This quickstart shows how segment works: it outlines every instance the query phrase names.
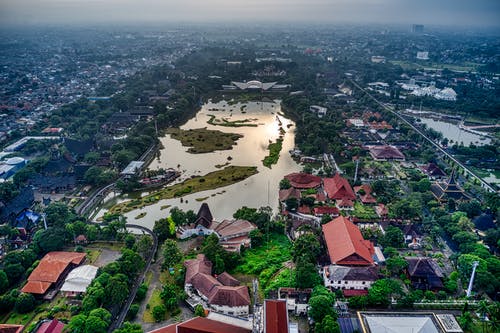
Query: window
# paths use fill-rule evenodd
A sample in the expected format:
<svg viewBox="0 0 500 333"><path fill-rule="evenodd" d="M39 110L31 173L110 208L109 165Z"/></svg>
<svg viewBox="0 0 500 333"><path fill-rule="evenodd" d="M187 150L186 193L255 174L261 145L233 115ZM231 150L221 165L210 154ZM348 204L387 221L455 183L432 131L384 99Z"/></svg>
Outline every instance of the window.
<svg viewBox="0 0 500 333"><path fill-rule="evenodd" d="M362 283L364 286L366 282L364 281Z"/></svg>

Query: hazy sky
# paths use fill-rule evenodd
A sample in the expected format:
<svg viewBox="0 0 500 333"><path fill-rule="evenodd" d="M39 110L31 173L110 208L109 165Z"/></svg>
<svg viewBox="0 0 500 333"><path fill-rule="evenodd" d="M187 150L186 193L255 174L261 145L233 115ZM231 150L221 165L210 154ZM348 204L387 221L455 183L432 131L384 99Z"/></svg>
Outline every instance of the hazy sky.
<svg viewBox="0 0 500 333"><path fill-rule="evenodd" d="M21 24L42 23L73 23L140 22L148 21L157 22L199 21L248 22L259 21L276 22L337 23L349 22L362 23L414 23L452 25L500 26L500 0L0 0L0 22Z"/></svg>

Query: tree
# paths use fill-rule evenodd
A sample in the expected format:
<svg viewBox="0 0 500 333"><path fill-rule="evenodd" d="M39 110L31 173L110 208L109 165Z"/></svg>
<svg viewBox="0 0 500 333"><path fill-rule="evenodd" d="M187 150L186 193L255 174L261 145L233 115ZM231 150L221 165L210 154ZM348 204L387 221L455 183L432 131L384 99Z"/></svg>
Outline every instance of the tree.
<svg viewBox="0 0 500 333"><path fill-rule="evenodd" d="M21 293L16 299L14 307L17 312L21 314L27 313L31 311L36 307L36 303L35 299L33 295L28 293Z"/></svg>
<svg viewBox="0 0 500 333"><path fill-rule="evenodd" d="M315 323L320 323L325 316L329 315L336 319L337 315L333 307L335 300L334 295L323 286L316 286L313 291L310 298L309 303L309 308L308 315L313 319Z"/></svg>
<svg viewBox="0 0 500 333"><path fill-rule="evenodd" d="M109 326L109 324L105 321L99 317L95 316L90 316L90 315L86 318L85 322L84 333L106 333Z"/></svg>
<svg viewBox="0 0 500 333"><path fill-rule="evenodd" d="M144 258L145 258L149 255L152 250L153 245L153 241L151 237L148 235L142 235L137 243L137 252Z"/></svg>
<svg viewBox="0 0 500 333"><path fill-rule="evenodd" d="M18 263L14 264L9 264L3 267L9 281L9 284L12 285L16 283L23 275L25 273L25 269L24 268L21 264Z"/></svg>
<svg viewBox="0 0 500 333"><path fill-rule="evenodd" d="M9 286L9 280L7 276L7 275L4 270L0 270L0 294L2 294L6 291Z"/></svg>
<svg viewBox="0 0 500 333"><path fill-rule="evenodd" d="M319 242L317 236L311 233L307 233L298 237L295 241L293 245L291 253L293 258L296 263L299 257L304 258L308 261L312 263L316 263L316 259L320 253L321 247Z"/></svg>
<svg viewBox="0 0 500 333"><path fill-rule="evenodd" d="M125 238L125 245L128 249L132 249L134 246L136 242L136 239L134 235L128 234Z"/></svg>
<svg viewBox="0 0 500 333"><path fill-rule="evenodd" d="M255 248L263 244L264 240L264 236L260 230L258 229L253 229L249 234L249 235L251 242L251 247Z"/></svg>
<svg viewBox="0 0 500 333"><path fill-rule="evenodd" d="M126 249L122 249L122 255L117 261L119 266L120 272L127 276L129 280L134 279L138 272L139 272L145 267L145 263L141 256L136 252L132 250L124 248Z"/></svg>
<svg viewBox="0 0 500 333"><path fill-rule="evenodd" d="M129 292L127 281L127 277L121 274L116 275L111 277L108 283L105 288L105 293L106 297L104 303L108 309L116 305L120 305L127 299Z"/></svg>
<svg viewBox="0 0 500 333"><path fill-rule="evenodd" d="M195 307L194 315L200 317L205 317L205 311L202 305L201 304L197 304Z"/></svg>
<svg viewBox="0 0 500 333"><path fill-rule="evenodd" d="M404 269L408 267L408 263L405 259L400 256L395 256L388 258L386 261L387 268L392 275L397 275L402 273Z"/></svg>
<svg viewBox="0 0 500 333"><path fill-rule="evenodd" d="M159 322L164 320L165 319L166 309L165 305L161 304L153 307L152 312L153 317L156 322Z"/></svg>
<svg viewBox="0 0 500 333"><path fill-rule="evenodd" d="M9 181L5 181L5 182L0 183L0 200L5 203L8 202L19 194L19 192L16 185L13 183Z"/></svg>
<svg viewBox="0 0 500 333"><path fill-rule="evenodd" d="M326 315L321 322L322 323L316 323L314 332L317 333L340 333L340 327L335 318L330 315Z"/></svg>
<svg viewBox="0 0 500 333"><path fill-rule="evenodd" d="M144 333L140 324L134 324L129 322L125 322L119 329L113 331L113 333ZM131 305L134 306L136 306L136 304Z"/></svg>
<svg viewBox="0 0 500 333"><path fill-rule="evenodd" d="M314 264L306 260L308 258L300 257L296 264L296 282L298 288L312 288L317 285L321 284L321 279L318 273Z"/></svg>
<svg viewBox="0 0 500 333"><path fill-rule="evenodd" d="M385 234L380 240L381 245L385 247L389 247L388 246L396 248L400 248L403 246L404 240L404 236L402 230L397 227L392 226L388 226L386 230Z"/></svg>
<svg viewBox="0 0 500 333"><path fill-rule="evenodd" d="M157 236L160 243L164 242L167 238L169 238L174 235L175 235L175 224L170 216L169 218L165 218L157 220L154 225L153 230ZM173 226L173 231L172 229Z"/></svg>
<svg viewBox="0 0 500 333"><path fill-rule="evenodd" d="M34 249L41 255L45 254L52 251L57 251L62 249L65 243L64 236L65 232L64 229L58 228L49 228L45 230L40 230L35 233L33 240Z"/></svg>
<svg viewBox="0 0 500 333"><path fill-rule="evenodd" d="M396 294L401 294L401 286L395 280L387 279L381 279L374 282L368 292L368 300L369 304L376 306L385 306L389 305L391 295Z"/></svg>
<svg viewBox="0 0 500 333"><path fill-rule="evenodd" d="M84 332L85 325L87 317L85 314L78 314L80 315L73 316L70 321L68 327L68 331L71 332Z"/></svg>
<svg viewBox="0 0 500 333"><path fill-rule="evenodd" d="M163 250L164 261L162 267L164 269L171 267L172 267L177 264L182 260L183 256L178 246L176 241L171 239L167 239L164 243Z"/></svg>
<svg viewBox="0 0 500 333"><path fill-rule="evenodd" d="M291 184L289 180L285 178L284 178L280 181L279 185L279 189L282 190L291 188Z"/></svg>
<svg viewBox="0 0 500 333"><path fill-rule="evenodd" d="M140 302L145 299L147 293L148 287L148 285L144 283L140 285L137 291L134 301L136 302Z"/></svg>

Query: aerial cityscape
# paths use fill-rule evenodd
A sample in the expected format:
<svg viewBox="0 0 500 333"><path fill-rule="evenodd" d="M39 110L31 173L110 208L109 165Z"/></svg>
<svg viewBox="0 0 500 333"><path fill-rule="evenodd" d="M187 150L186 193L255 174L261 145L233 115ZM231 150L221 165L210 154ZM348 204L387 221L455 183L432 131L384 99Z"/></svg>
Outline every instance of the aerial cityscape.
<svg viewBox="0 0 500 333"><path fill-rule="evenodd" d="M463 1L328 0L182 1L144 1L0 0L0 333L387 333L500 333L500 4L493 0Z"/></svg>

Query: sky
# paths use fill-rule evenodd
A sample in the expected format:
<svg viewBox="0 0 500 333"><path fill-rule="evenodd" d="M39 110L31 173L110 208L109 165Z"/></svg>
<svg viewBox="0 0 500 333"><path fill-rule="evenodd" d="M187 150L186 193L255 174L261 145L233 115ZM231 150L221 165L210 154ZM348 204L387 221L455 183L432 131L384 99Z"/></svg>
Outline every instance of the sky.
<svg viewBox="0 0 500 333"><path fill-rule="evenodd" d="M417 23L450 26L456 25L469 26L500 27L500 0L0 0L0 23L23 25L48 23L53 24L65 23L85 24L106 23L136 23L147 22L156 23L199 22L250 23L254 22L341 23L398 23L408 24Z"/></svg>

